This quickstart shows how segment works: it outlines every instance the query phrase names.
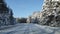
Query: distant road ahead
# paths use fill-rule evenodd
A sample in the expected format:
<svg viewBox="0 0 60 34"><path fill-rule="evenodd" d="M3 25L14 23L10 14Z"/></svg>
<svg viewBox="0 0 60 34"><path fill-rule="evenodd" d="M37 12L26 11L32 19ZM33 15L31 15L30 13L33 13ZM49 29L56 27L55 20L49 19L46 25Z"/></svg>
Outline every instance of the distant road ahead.
<svg viewBox="0 0 60 34"><path fill-rule="evenodd" d="M6 29L6 28L2 30L0 30L0 34L60 34L60 28L55 28L57 27L53 28L55 27L42 26L37 24L29 24L23 23L25 24L22 23L20 24L14 25L14 26Z"/></svg>

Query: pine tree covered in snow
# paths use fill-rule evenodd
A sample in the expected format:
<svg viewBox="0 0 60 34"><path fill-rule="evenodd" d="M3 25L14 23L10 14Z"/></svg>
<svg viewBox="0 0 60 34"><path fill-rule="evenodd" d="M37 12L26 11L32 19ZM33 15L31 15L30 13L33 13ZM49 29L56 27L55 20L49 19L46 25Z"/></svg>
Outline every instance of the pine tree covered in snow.
<svg viewBox="0 0 60 34"><path fill-rule="evenodd" d="M56 27L56 26L60 26L60 0L44 0L44 3L43 3L43 8L42 8L42 11L40 13L36 14L37 12L33 15L31 17L35 18L34 15L37 17L38 21L39 24L41 24L41 25L55 26ZM32 21L35 21L31 19ZM37 15L37 16L36 15ZM38 18L39 17L39 18Z"/></svg>
<svg viewBox="0 0 60 34"><path fill-rule="evenodd" d="M0 26L5 25L7 25L14 24L14 20L13 16L12 9L11 10L8 6L7 8L7 3L6 5L5 0L0 0Z"/></svg>

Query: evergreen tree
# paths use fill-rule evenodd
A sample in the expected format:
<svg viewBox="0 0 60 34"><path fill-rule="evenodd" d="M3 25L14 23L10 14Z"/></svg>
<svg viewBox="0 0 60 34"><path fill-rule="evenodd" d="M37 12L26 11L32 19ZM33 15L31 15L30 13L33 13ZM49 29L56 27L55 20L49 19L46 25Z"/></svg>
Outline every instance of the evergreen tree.
<svg viewBox="0 0 60 34"><path fill-rule="evenodd" d="M5 2L3 1L5 0L0 0L0 13L6 13L8 9L8 8Z"/></svg>
<svg viewBox="0 0 60 34"><path fill-rule="evenodd" d="M14 21L12 9L10 9L10 15L9 20L10 18L10 22L13 26L14 22Z"/></svg>
<svg viewBox="0 0 60 34"><path fill-rule="evenodd" d="M8 6L7 8L7 3L6 5L5 0L0 0L0 12L1 16L0 16L2 20L0 22L4 25L9 25L10 23L10 25L14 24L14 20L13 16L12 9L11 10ZM3 14L3 15L2 16L2 14ZM3 19L4 19L4 20L3 21Z"/></svg>

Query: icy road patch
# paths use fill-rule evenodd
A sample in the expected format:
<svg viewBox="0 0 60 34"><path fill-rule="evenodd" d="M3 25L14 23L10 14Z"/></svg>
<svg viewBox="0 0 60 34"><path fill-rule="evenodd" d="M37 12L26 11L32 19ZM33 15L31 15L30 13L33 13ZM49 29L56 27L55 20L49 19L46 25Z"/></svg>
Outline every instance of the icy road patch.
<svg viewBox="0 0 60 34"><path fill-rule="evenodd" d="M9 28L5 29L7 28L0 30L0 34L60 34L60 27L55 27L43 26L36 24L29 24L23 23L25 24L21 23L23 24L18 24L10 27L9 25Z"/></svg>

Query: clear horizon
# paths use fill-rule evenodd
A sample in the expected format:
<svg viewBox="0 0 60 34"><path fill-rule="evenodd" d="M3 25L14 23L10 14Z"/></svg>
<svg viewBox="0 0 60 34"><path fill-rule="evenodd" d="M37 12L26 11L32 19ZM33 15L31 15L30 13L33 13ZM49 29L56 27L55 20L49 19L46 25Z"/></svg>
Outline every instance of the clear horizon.
<svg viewBox="0 0 60 34"><path fill-rule="evenodd" d="M7 5L13 10L13 16L16 17L20 17L18 18L22 17L26 17L30 15L33 15L31 14L35 11L40 11L42 8L43 0L6 0Z"/></svg>

